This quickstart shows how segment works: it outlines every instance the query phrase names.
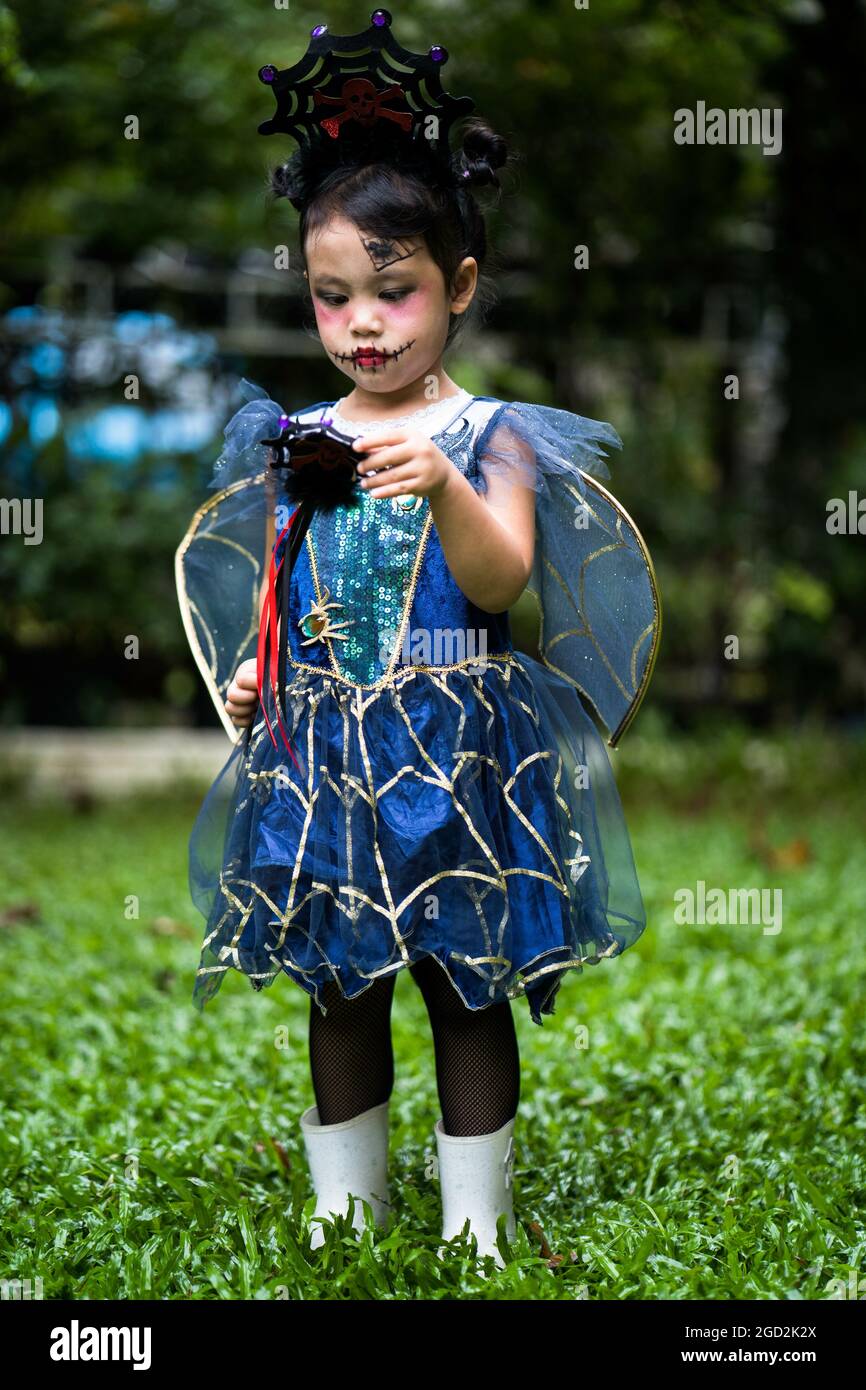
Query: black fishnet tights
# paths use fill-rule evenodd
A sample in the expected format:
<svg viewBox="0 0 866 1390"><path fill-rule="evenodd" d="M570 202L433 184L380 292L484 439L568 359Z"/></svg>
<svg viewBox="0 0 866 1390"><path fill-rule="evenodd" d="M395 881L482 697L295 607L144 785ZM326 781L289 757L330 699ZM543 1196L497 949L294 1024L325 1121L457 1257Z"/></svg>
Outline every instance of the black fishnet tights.
<svg viewBox="0 0 866 1390"><path fill-rule="evenodd" d="M322 1000L328 1014L324 1015L313 997L310 1001L309 1045L312 1079L321 1125L335 1124L352 1118L388 1099L393 1088L394 1072L390 1017L396 976L381 976L355 998L347 1001L336 982L330 981L322 987Z"/></svg>
<svg viewBox="0 0 866 1390"><path fill-rule="evenodd" d="M445 1132L456 1137L492 1133L516 1115L520 1093L519 1052L510 1001L505 1001L472 1011L463 1002L444 968L434 958L427 956L410 968L410 973L421 991L430 1019L435 1051L437 1085Z"/></svg>
<svg viewBox="0 0 866 1390"><path fill-rule="evenodd" d="M456 1136L493 1133L516 1114L520 1092L519 1050L509 1000L471 1011L463 1002L443 967L434 958L426 957L408 968L427 1007L433 1037L438 1091L445 1133ZM390 1020L396 975L381 977L354 999L346 1001L335 981L325 985L321 993L327 1016L311 998L309 1038L312 1079L321 1125L347 1121L390 1098L395 1079Z"/></svg>

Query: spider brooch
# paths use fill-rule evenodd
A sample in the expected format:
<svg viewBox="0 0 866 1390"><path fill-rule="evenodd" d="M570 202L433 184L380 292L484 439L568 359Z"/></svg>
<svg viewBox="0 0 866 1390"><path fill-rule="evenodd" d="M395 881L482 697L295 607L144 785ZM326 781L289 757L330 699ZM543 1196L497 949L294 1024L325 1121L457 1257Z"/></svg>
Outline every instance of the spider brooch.
<svg viewBox="0 0 866 1390"><path fill-rule="evenodd" d="M339 601L331 600L328 588L325 587L321 601L314 602L307 614L297 621L307 640L300 644L305 645L328 638L346 640L347 634L339 630L352 624L352 620L333 623L330 614L327 610L344 607Z"/></svg>

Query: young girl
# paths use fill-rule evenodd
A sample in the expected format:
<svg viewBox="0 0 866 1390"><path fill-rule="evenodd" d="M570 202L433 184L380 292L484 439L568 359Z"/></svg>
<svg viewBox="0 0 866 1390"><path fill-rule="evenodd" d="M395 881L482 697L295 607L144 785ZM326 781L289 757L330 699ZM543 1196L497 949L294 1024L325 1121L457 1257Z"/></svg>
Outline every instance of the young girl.
<svg viewBox="0 0 866 1390"><path fill-rule="evenodd" d="M506 154L503 141L481 122L471 123L461 150L401 144L382 111L418 113L410 70L440 114L458 103L438 87L438 58L400 49L377 10L369 31L342 39L313 30L319 98L299 100L308 67L261 69L293 114L280 128L298 135L299 108L320 121L334 91L348 112L346 71L355 83L365 43L382 129L339 155L311 139L274 176L274 188L300 211L299 243L322 349L347 384L346 395L294 411L295 422L326 420L354 441L359 482L353 503L317 509L290 568L284 709L263 670L268 602L288 549L293 506L274 484L266 447L285 421L282 407L245 381L247 402L230 421L214 480L221 490L198 512L178 552L178 591L194 653L229 729L245 729L201 809L191 836L190 884L207 926L194 995L201 1008L234 968L260 989L285 973L310 995L309 1045L315 1103L300 1118L320 1218L355 1207L354 1226L364 1226L363 1198L383 1225L389 1209L388 1109L394 1078L389 1012L397 976L405 968L421 992L431 1021L441 1115L435 1125L445 1240L469 1226L479 1252L502 1264L496 1229L513 1239L513 1136L520 1091L519 1055L510 1000L524 996L534 1023L551 1013L564 973L621 953L641 935L646 919L613 774L600 736L577 691L588 696L615 743L634 714L649 680L661 627L658 597L644 543L620 505L590 475L607 476L601 444L621 444L611 425L550 408L470 394L447 373L442 361L475 297L486 250L485 227L470 186L493 182ZM513 649L507 612L528 584L542 609L540 660Z"/></svg>

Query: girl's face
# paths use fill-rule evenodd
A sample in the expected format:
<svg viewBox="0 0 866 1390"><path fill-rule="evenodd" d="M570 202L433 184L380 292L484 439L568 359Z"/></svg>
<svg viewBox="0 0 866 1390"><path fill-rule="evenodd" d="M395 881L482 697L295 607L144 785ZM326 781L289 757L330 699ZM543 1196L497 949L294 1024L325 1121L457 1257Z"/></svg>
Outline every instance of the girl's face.
<svg viewBox="0 0 866 1390"><path fill-rule="evenodd" d="M449 296L441 270L431 257L422 237L383 240L370 236L345 219L336 218L306 242L307 272L320 338L331 359L360 390L385 394L410 386L440 362L449 324L449 313L463 313L473 298L477 276L477 262L469 256L461 262L456 279L458 294Z"/></svg>

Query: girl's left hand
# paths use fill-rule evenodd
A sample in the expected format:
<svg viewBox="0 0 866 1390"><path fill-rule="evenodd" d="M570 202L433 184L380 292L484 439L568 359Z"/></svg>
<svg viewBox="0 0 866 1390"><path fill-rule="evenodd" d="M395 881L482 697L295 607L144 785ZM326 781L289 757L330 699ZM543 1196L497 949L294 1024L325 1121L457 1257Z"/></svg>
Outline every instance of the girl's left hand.
<svg viewBox="0 0 866 1390"><path fill-rule="evenodd" d="M405 494L433 498L442 493L455 467L427 435L404 428L397 428L357 438L352 447L368 456L358 461L357 470L361 478L359 486L372 497L385 497Z"/></svg>

